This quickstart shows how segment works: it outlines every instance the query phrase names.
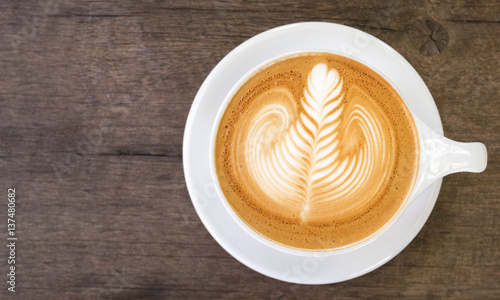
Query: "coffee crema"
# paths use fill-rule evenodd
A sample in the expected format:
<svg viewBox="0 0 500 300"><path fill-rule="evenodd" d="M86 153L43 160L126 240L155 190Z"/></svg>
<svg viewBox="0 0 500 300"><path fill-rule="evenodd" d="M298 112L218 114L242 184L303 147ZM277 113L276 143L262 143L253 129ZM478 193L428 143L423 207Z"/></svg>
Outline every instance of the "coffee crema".
<svg viewBox="0 0 500 300"><path fill-rule="evenodd" d="M218 181L227 201L239 217L252 229L268 239L282 245L298 249L319 250L337 249L358 243L375 234L397 215L404 205L412 189L417 175L419 154L417 130L411 115L403 101L391 85L375 72L361 63L345 57L328 53L305 53L276 60L253 74L238 90L228 105L219 125L215 143L215 164Z"/></svg>

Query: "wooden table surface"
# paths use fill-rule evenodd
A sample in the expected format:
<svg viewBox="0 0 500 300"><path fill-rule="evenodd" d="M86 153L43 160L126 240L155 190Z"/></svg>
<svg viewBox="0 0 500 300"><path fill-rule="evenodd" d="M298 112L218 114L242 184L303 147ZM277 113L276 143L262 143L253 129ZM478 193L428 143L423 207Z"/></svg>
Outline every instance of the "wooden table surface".
<svg viewBox="0 0 500 300"><path fill-rule="evenodd" d="M0 237L2 241L0 256L1 299L162 299L251 298L255 299L330 298L498 299L500 292L500 156L500 100L499 95L500 7L498 1L437 1L409 4L404 1L159 1L2 1L0 5L0 181ZM213 67L236 46L264 30L298 21L326 21L348 25L365 31L383 40L399 52L414 66L428 86L440 112L446 136L459 141L482 141L489 150L489 166L482 174L460 173L445 178L437 203L427 223L409 246L387 264L364 276L342 283L318 286L295 285L274 280L249 269L225 252L210 235L197 216L186 189L182 163L182 139L187 116L196 92ZM8 292L7 203L7 188L16 188L16 293Z"/></svg>

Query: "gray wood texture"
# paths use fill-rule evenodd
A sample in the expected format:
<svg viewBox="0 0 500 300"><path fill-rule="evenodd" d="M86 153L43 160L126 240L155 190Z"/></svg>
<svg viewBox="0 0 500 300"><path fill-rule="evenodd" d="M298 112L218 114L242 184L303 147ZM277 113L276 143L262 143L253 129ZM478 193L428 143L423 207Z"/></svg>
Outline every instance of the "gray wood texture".
<svg viewBox="0 0 500 300"><path fill-rule="evenodd" d="M435 1L408 3L404 1L144 1L2 1L0 5L0 189L0 240L7 245L7 188L16 187L17 283L15 295L7 291L7 276L1 275L0 298L39 299L288 299L292 298L331 299L377 298L384 299L498 299L500 292L500 155L500 77L500 6L498 1ZM226 253L207 232L196 214L187 192L182 169L182 137L187 116L195 94L209 71L232 49L247 39L267 29L299 21L326 21L348 25L375 35L397 50L415 67L430 89L440 112L446 136L461 141L482 141L489 150L489 166L483 174L456 174L445 178L436 206L424 228L410 245L395 258L377 270L356 279L332 285L302 286L277 281L250 270ZM8 272L6 246L0 246L0 275Z"/></svg>

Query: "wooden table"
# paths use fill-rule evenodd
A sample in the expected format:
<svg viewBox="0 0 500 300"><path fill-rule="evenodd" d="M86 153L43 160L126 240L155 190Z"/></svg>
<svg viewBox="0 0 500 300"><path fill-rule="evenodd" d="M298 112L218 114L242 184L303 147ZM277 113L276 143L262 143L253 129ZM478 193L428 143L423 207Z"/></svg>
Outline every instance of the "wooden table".
<svg viewBox="0 0 500 300"><path fill-rule="evenodd" d="M500 7L497 1L441 1L433 3L408 5L403 1L242 1L116 1L109 3L94 1L0 1L0 184L1 188L0 227L2 244L7 244L7 188L16 188L16 294L7 291L8 247L0 246L1 299L84 299L247 298L270 299L307 298L313 299L332 298L498 299L500 292L500 156L500 102L499 95ZM323 286L304 286L285 283L264 276L242 265L219 246L200 222L187 193L182 164L182 139L187 115L198 88L214 66L237 45L260 32L281 25L301 21L330 21L361 29L383 40L402 54L418 71L434 96L448 137L462 141L482 141L489 150L489 166L483 174L460 173L445 178L437 204L422 231L402 253L380 268L355 280Z"/></svg>

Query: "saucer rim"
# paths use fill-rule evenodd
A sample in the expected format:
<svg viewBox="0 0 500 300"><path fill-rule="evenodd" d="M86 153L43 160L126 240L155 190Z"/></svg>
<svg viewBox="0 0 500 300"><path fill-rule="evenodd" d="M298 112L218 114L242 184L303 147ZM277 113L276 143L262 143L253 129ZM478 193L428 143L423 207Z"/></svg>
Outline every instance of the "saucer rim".
<svg viewBox="0 0 500 300"><path fill-rule="evenodd" d="M183 163L187 189L194 206L199 217L205 227L221 247L232 256L248 267L264 275L283 281L295 283L310 284L325 284L344 281L358 277L374 270L399 254L415 237L420 231L432 211L438 195L442 183L441 179L429 187L426 192L431 188L431 192L425 201L431 206L421 213L420 220L421 226L411 238L406 238L403 246L393 247L391 249L399 249L394 251L384 260L374 264L370 268L365 268L356 274L346 277L341 280L328 280L312 282L299 282L283 278L283 276L276 276L267 272L252 262L247 260L240 254L238 250L226 244L212 226L208 223L210 216L206 215L204 211L200 210L194 202L193 190L195 189L195 184L192 176L189 171L190 159L189 148L193 125L196 121L195 116L198 112L199 107L205 93L214 77L218 68L225 63L230 55L241 55L245 47L260 37L267 35L279 34L284 31L304 26L331 26L334 31L339 29L353 31L353 33L360 32L368 36L374 41L386 47L394 53L409 69L414 71L420 80L422 80L415 70L402 56L389 46L382 41L366 33L347 26L333 23L321 22L304 22L290 24L274 28L259 34L253 37L241 44L224 57L214 68L207 77L197 93L190 110L186 123L183 141ZM434 121L439 128L433 127L437 130L442 132L442 125L438 111L434 101L429 91L430 99L433 105L425 107L427 111L434 110ZM295 255L291 255L303 260L304 256ZM338 257L344 254L336 254L331 257ZM269 248L270 251L279 251L274 249ZM216 200L221 201L218 196ZM426 86L422 79L423 86ZM417 116L421 117L416 111ZM370 243L365 246L369 247ZM417 200L422 197L420 195Z"/></svg>

